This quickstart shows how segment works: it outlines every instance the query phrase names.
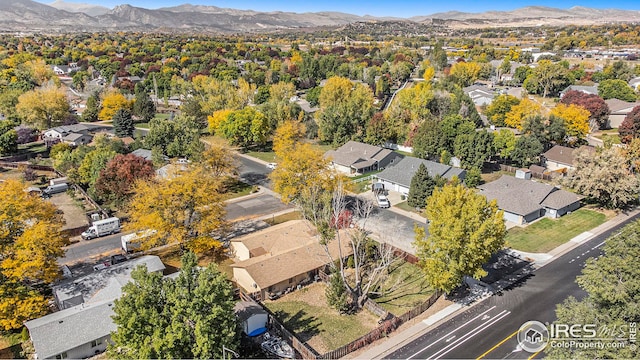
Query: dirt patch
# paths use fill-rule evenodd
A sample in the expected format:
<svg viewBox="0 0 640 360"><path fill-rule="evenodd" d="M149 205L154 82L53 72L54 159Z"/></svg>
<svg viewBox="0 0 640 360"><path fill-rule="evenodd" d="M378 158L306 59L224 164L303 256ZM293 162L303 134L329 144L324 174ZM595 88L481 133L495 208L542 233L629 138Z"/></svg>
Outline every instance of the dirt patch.
<svg viewBox="0 0 640 360"><path fill-rule="evenodd" d="M56 206L63 212L63 216L66 223L63 228L63 230L72 229L88 226L90 222L85 214L85 209L81 207L77 201L73 199L66 193L53 194L52 197L46 200L52 203Z"/></svg>
<svg viewBox="0 0 640 360"><path fill-rule="evenodd" d="M416 324L424 320L454 303L452 301L446 300L444 296L441 296L430 308L418 316L403 324L385 338L380 339L343 357L342 359L357 359L362 358L362 354L379 345L391 338L407 330Z"/></svg>

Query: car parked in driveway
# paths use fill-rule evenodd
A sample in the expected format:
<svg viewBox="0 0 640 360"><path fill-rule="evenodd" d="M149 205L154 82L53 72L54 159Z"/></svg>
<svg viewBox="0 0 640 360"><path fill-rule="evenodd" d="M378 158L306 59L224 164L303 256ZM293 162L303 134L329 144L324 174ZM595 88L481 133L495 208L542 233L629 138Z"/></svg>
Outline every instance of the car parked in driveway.
<svg viewBox="0 0 640 360"><path fill-rule="evenodd" d="M272 170L276 169L277 165L276 163L268 163L266 166L267 168Z"/></svg>
<svg viewBox="0 0 640 360"><path fill-rule="evenodd" d="M385 195L381 194L376 195L376 199L377 203L380 208L388 208L390 207L390 203L388 199Z"/></svg>

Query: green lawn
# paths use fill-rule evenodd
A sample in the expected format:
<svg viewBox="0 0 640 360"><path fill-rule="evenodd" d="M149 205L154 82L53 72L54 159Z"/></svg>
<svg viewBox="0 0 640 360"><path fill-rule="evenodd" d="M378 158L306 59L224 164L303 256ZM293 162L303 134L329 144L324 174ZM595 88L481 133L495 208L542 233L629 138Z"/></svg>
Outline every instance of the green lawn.
<svg viewBox="0 0 640 360"><path fill-rule="evenodd" d="M137 128L145 129L149 129L149 123L145 122L140 122L142 123L136 123L133 125Z"/></svg>
<svg viewBox="0 0 640 360"><path fill-rule="evenodd" d="M287 328L295 333L302 341L306 342L320 353L330 351L348 343L364 335L377 326L377 317L365 309L356 314L348 315L341 315L335 310L328 307L326 303L323 284L315 284L292 293L275 301L266 301L265 304ZM302 300L313 296L314 302Z"/></svg>
<svg viewBox="0 0 640 360"><path fill-rule="evenodd" d="M247 155L268 162L274 162L276 161L276 157L274 152L272 151L250 151L245 154Z"/></svg>
<svg viewBox="0 0 640 360"><path fill-rule="evenodd" d="M507 245L517 250L528 252L547 252L564 243L583 232L590 230L605 222L606 218L605 214L591 210L585 209L580 209L570 214L566 215L558 219L544 218L524 228L515 227L509 230L506 237Z"/></svg>
<svg viewBox="0 0 640 360"><path fill-rule="evenodd" d="M237 198L243 196L248 195L256 191L257 191L257 187L252 185L247 184L238 180L234 179L226 184L228 191L226 194L226 199L230 199Z"/></svg>
<svg viewBox="0 0 640 360"><path fill-rule="evenodd" d="M394 265L391 273L381 287L384 292L383 296L374 299L374 301L388 311L397 316L401 315L427 300L433 294L433 290L425 279L424 275L418 267L407 262L403 262L400 264Z"/></svg>

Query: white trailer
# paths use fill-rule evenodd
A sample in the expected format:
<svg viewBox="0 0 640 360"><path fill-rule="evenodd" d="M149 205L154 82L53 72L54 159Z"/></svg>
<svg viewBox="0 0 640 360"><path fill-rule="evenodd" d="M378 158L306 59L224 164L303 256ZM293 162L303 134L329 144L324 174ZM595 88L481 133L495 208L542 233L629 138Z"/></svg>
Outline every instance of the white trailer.
<svg viewBox="0 0 640 360"><path fill-rule="evenodd" d="M94 221L90 227L84 232L81 235L84 240L88 240L106 235L113 234L120 232L120 219L116 217L112 217L107 219L102 220Z"/></svg>
<svg viewBox="0 0 640 360"><path fill-rule="evenodd" d="M141 246L141 241L148 237L156 234L157 232L156 230L152 230L147 230L141 231L121 236L121 246L124 252L128 253L140 250Z"/></svg>

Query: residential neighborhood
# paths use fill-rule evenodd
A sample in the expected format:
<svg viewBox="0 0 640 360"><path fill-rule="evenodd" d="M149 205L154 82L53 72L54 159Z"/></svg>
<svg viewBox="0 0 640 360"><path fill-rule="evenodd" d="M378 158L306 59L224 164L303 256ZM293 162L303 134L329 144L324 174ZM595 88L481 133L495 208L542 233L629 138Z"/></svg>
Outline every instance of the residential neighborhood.
<svg viewBox="0 0 640 360"><path fill-rule="evenodd" d="M335 359L342 358L638 358L635 342L637 260L640 231L640 17L631 10L612 10L620 20L604 22L611 14L597 10L539 8L405 18L306 12L304 22L296 12L221 9L208 5L183 5L157 10L123 4L113 9L87 8L22 0L0 10L0 303L0 359L265 358ZM63 29L68 13L77 16L77 30L45 31L17 22L4 31L5 18L15 18L14 4L32 24L45 12ZM590 346L564 346L564 340L588 342L572 333L561 339L554 330L578 326L601 329L624 327L615 337L602 332ZM125 24L92 31L88 23L110 23L130 12Z"/></svg>

